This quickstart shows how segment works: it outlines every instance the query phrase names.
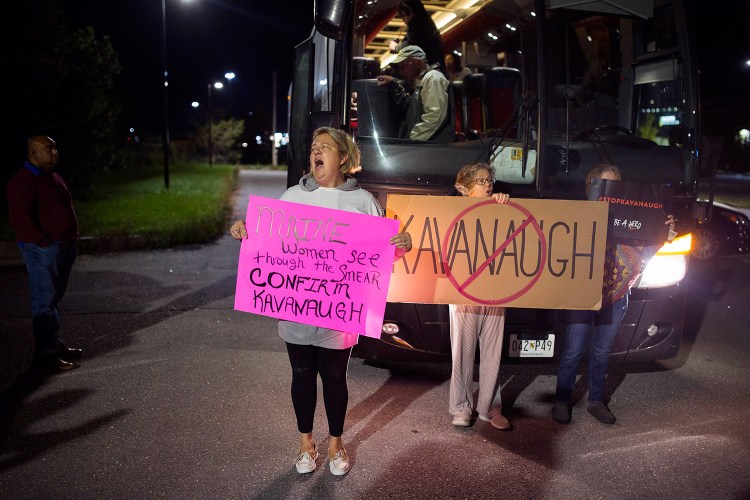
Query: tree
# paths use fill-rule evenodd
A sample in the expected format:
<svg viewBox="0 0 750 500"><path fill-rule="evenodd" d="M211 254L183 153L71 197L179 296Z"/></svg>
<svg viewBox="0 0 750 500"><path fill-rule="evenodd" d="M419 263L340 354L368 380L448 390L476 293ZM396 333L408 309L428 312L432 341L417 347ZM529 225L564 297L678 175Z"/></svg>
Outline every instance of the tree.
<svg viewBox="0 0 750 500"><path fill-rule="evenodd" d="M74 32L70 31L64 21L63 11L58 0L31 0L19 4L13 28L18 31L10 73L21 83L16 90L11 114L15 124L11 147L15 154L8 157L17 158L19 153L25 155L25 141L30 135L43 134L53 137L60 148L60 169L73 192L83 193L90 185L92 176L98 171L118 166L123 161L118 146L118 130L122 130L123 98L117 87L117 78L121 71L118 57L108 37L97 38L92 27ZM19 161L12 164L13 170L18 167Z"/></svg>
<svg viewBox="0 0 750 500"><path fill-rule="evenodd" d="M214 160L217 162L234 164L240 161L242 154L240 147L240 140L244 133L245 129L244 121L236 119L230 118L221 120L217 122L212 122L211 132ZM198 131L197 144L208 153L208 126L202 126Z"/></svg>

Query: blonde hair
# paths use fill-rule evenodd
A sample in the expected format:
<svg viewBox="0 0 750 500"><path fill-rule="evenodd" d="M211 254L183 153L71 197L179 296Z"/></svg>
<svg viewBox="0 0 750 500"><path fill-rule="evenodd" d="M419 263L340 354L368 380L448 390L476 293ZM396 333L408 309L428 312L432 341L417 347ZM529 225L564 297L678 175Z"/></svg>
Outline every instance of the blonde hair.
<svg viewBox="0 0 750 500"><path fill-rule="evenodd" d="M360 160L360 150L352 137L344 131L330 127L319 127L313 132L312 141L314 143L319 135L326 134L330 136L336 146L337 150L342 156L347 154L347 160L341 165L340 170L343 175L351 175L361 171Z"/></svg>
<svg viewBox="0 0 750 500"><path fill-rule="evenodd" d="M593 179L597 178L601 178L602 175L606 173L611 173L618 179L616 180L621 180L621 173L620 169L616 166L611 164L603 163L598 163L589 171L586 177L585 184L585 191L588 196L590 185Z"/></svg>
<svg viewBox="0 0 750 500"><path fill-rule="evenodd" d="M473 163L462 166L456 177L455 185L456 189L463 194L462 189L468 191L472 189L476 183L476 179L478 171L483 170L487 170L490 176L494 178L495 169L484 163Z"/></svg>

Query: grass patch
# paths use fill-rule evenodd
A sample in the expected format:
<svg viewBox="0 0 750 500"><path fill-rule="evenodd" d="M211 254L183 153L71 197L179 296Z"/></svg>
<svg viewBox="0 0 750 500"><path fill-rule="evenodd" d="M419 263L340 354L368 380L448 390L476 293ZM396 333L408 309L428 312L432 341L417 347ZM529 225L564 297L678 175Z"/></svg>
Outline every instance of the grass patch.
<svg viewBox="0 0 750 500"><path fill-rule="evenodd" d="M74 193L74 205L79 221L79 252L84 253L103 251L160 248L181 244L200 243L212 240L224 233L233 207L233 195L239 166L221 164L210 167L204 163L176 162L170 166L170 187L167 191L164 186L163 167L157 164L143 164L121 171L97 174L89 196L79 196ZM13 241L15 236L8 222L7 207L3 207L3 219L0 223L0 240Z"/></svg>
<svg viewBox="0 0 750 500"><path fill-rule="evenodd" d="M209 168L206 164L178 163L170 166L170 187L167 191L164 186L163 170L158 167L146 167L98 175L94 182L91 197L74 201L79 220L81 238L80 243L82 252L91 251L145 248L161 248L181 244L206 242L224 233L233 206L232 196L239 167L228 165L215 165Z"/></svg>

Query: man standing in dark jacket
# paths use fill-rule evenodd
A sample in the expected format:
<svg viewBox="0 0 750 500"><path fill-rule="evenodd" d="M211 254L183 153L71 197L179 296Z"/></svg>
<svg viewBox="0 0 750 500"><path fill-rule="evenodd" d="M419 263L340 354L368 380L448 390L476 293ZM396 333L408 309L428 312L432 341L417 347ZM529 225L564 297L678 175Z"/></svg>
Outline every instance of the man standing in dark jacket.
<svg viewBox="0 0 750 500"><path fill-rule="evenodd" d="M58 304L64 295L72 267L77 255L78 221L73 207L71 194L62 178L53 171L58 163L58 151L55 142L47 136L34 136L28 140L28 160L9 182L7 188L10 223L16 234L16 240L28 272L30 285L33 329L35 341L35 364L46 371L55 372L70 370L79 366L72 362L83 355L82 349L68 348L58 339L59 319Z"/></svg>

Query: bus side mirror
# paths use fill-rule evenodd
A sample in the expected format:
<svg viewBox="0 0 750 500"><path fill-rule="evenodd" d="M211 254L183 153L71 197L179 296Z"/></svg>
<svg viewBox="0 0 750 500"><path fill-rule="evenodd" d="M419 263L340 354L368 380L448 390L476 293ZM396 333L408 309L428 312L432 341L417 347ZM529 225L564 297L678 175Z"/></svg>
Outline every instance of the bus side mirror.
<svg viewBox="0 0 750 500"><path fill-rule="evenodd" d="M706 223L710 222L711 218L712 210L712 204L707 201L697 201L694 205L693 222L694 220L694 229L698 229L702 227Z"/></svg>
<svg viewBox="0 0 750 500"><path fill-rule="evenodd" d="M314 19L317 30L326 37L341 41L345 32L345 28L350 17L351 7L354 2L350 0L316 0L314 9L315 13Z"/></svg>

